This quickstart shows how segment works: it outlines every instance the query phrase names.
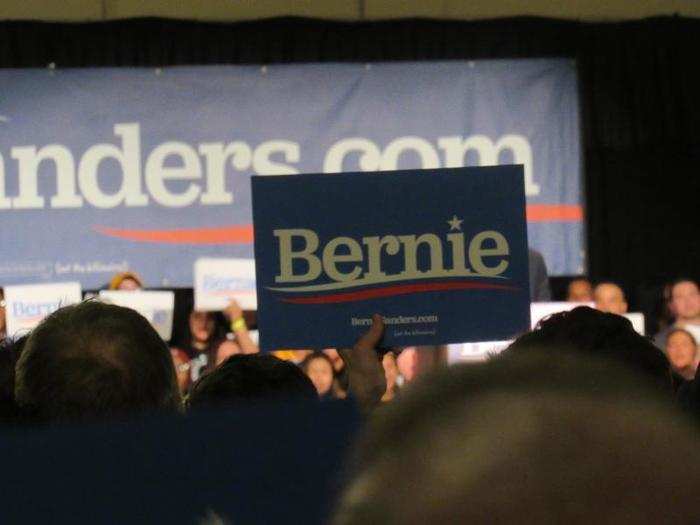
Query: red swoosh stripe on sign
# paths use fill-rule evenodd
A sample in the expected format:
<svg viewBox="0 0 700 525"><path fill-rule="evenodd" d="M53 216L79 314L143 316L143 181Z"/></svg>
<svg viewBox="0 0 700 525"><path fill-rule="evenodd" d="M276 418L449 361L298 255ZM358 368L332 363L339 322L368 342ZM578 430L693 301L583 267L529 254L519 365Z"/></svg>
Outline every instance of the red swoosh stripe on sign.
<svg viewBox="0 0 700 525"><path fill-rule="evenodd" d="M527 205L526 210L527 222L579 222L583 220L583 208L579 205L558 205L541 204L537 205Z"/></svg>
<svg viewBox="0 0 700 525"><path fill-rule="evenodd" d="M243 225L203 228L196 228L165 230L122 229L99 226L93 226L94 230L104 235L133 241L142 242L177 244L211 244L215 245L228 244L253 244L253 224Z"/></svg>
<svg viewBox="0 0 700 525"><path fill-rule="evenodd" d="M396 285L386 287L325 295L287 298L280 298L282 302L297 304L322 304L350 302L409 294L448 290L483 289L503 290L514 291L519 288L505 285L471 282L457 281L455 282L439 282Z"/></svg>

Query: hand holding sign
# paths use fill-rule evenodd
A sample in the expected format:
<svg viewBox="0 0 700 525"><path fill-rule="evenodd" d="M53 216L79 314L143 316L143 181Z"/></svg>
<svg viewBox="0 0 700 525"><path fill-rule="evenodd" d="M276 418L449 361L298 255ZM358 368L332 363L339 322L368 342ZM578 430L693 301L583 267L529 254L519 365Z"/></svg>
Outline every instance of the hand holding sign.
<svg viewBox="0 0 700 525"><path fill-rule="evenodd" d="M383 336L385 327L381 315L375 314L372 318L372 325L368 331L362 335L352 349L337 349L347 368L350 392L364 410L369 410L379 403L386 390L386 379L381 360L376 350Z"/></svg>

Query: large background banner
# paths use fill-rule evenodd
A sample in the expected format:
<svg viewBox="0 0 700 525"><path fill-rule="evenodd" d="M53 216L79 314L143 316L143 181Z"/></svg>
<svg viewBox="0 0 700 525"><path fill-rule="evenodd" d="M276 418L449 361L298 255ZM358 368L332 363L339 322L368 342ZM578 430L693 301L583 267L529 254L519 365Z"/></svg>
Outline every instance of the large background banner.
<svg viewBox="0 0 700 525"><path fill-rule="evenodd" d="M194 260L202 256L253 257L250 176L259 175L449 167L519 163L525 166L529 245L543 252L552 275L582 272L584 259L578 107L575 64L571 60L544 59L464 62L357 64L316 64L263 67L248 66L182 67L162 69L0 70L0 285L55 280L79 280L86 289L102 286L113 273L130 268L142 274L148 286L191 286Z"/></svg>

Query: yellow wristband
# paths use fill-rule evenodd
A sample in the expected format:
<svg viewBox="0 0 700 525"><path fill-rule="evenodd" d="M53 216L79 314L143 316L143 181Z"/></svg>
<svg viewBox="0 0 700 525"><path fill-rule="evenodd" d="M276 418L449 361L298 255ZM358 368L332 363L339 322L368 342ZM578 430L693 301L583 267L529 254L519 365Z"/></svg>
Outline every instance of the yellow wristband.
<svg viewBox="0 0 700 525"><path fill-rule="evenodd" d="M242 317L241 317L231 322L231 327L232 331L236 332L238 331L247 330L247 326L244 318Z"/></svg>

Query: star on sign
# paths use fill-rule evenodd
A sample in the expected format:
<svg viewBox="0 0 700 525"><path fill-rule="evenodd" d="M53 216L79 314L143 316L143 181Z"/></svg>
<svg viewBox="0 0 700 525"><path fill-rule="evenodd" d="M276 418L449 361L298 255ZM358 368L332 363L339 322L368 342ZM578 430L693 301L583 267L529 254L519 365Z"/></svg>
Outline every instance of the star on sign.
<svg viewBox="0 0 700 525"><path fill-rule="evenodd" d="M457 230L461 230L461 225L463 221L464 220L458 219L456 215L455 216L454 214L452 219L448 221L446 221L450 226L450 231Z"/></svg>

